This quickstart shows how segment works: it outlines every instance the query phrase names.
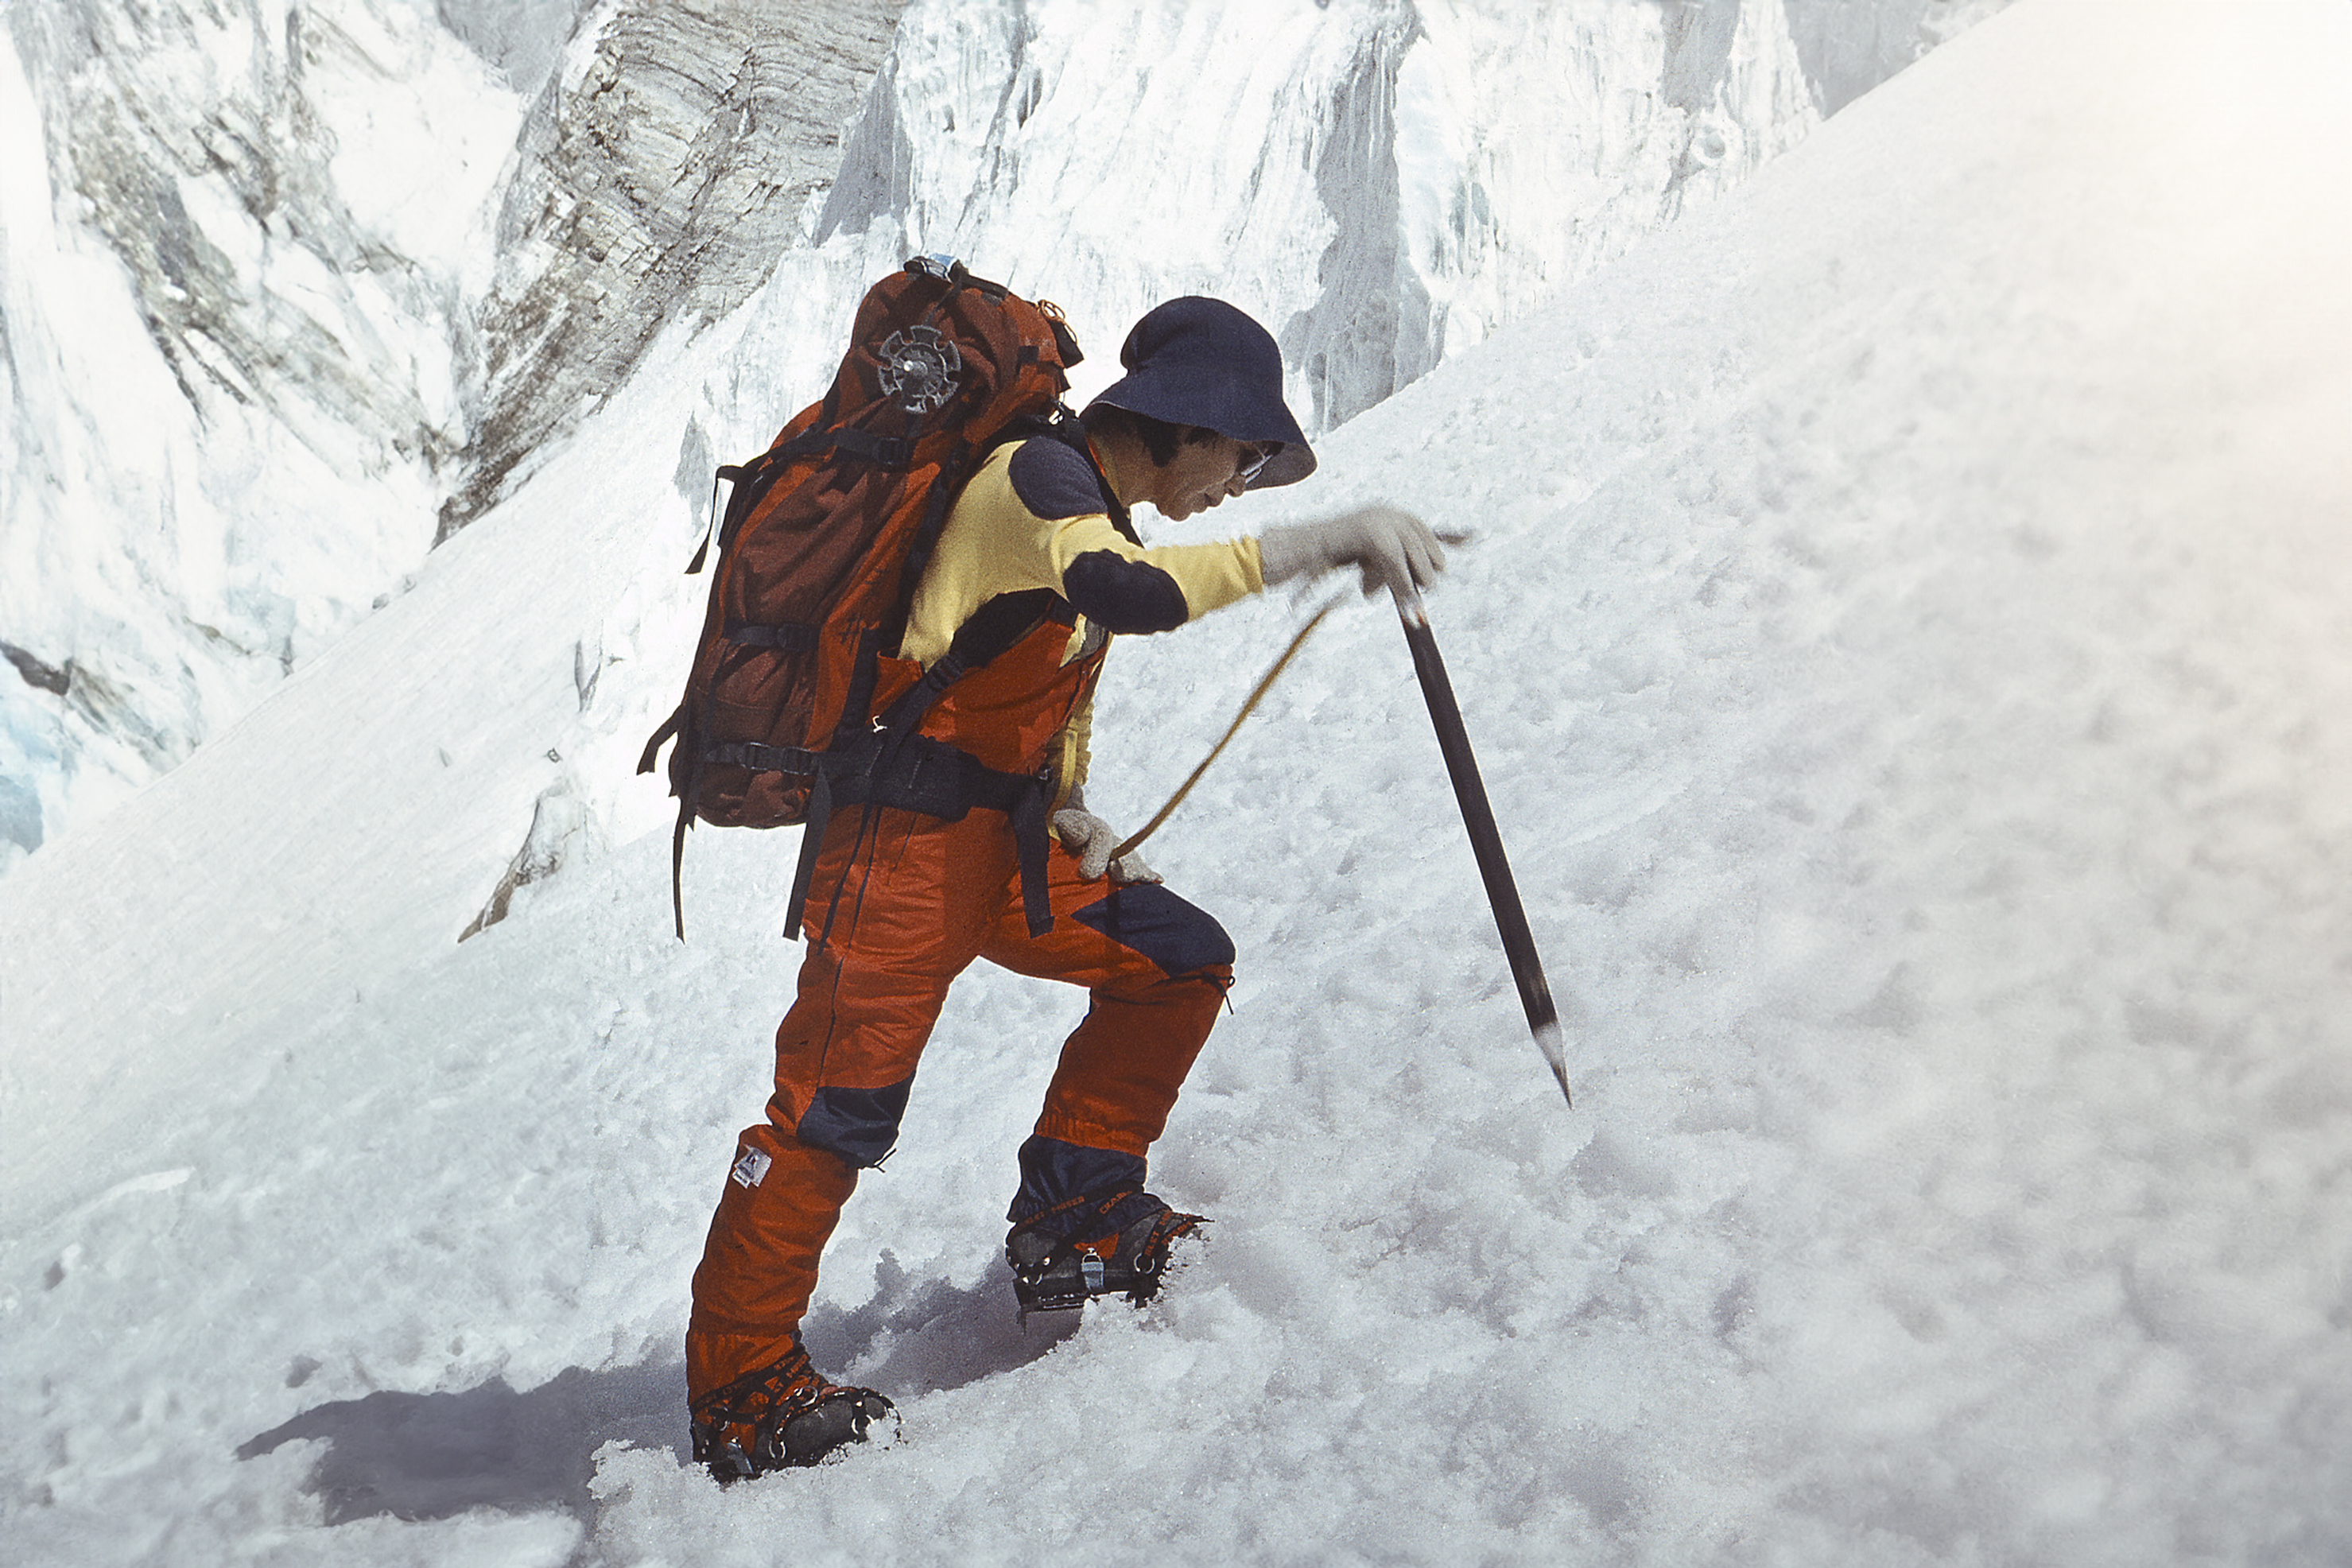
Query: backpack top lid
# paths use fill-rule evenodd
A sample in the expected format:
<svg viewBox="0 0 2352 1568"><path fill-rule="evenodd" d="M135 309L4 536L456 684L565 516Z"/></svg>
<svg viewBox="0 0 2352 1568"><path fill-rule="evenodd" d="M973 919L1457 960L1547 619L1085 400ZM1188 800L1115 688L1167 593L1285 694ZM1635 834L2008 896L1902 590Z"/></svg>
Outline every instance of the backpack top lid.
<svg viewBox="0 0 2352 1568"><path fill-rule="evenodd" d="M1279 348L1269 332L1245 312L1220 299L1189 295L1157 306L1137 321L1121 348L1120 360L1129 374L1093 401L1169 424L1206 427L1234 441L1282 444L1249 488L1257 489L1295 483L1315 471L1317 458L1283 397L1283 368Z"/></svg>

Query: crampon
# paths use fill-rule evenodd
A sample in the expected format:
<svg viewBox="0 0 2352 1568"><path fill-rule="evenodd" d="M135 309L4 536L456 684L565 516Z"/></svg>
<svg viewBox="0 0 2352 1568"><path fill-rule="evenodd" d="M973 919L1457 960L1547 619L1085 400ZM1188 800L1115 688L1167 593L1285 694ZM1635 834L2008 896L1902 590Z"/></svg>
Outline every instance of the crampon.
<svg viewBox="0 0 2352 1568"><path fill-rule="evenodd" d="M1208 1223L1202 1215L1175 1212L1163 1201L1133 1186L1067 1198L1015 1224L1007 1237L1006 1253L1023 1320L1031 1312L1073 1310L1099 1296L1122 1295L1139 1306L1158 1294L1173 1242Z"/></svg>
<svg viewBox="0 0 2352 1568"><path fill-rule="evenodd" d="M896 1436L899 1418L893 1402L874 1390L834 1384L815 1373L796 1340L788 1356L693 1402L690 1412L693 1455L723 1485L780 1469L814 1465L847 1445L866 1442L876 1422L887 1422L886 1442Z"/></svg>

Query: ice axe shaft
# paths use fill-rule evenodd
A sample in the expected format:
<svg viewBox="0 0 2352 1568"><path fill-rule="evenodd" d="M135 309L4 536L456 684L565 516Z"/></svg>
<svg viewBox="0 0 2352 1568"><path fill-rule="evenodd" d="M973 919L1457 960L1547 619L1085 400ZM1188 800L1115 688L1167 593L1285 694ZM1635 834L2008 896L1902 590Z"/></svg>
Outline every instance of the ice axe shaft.
<svg viewBox="0 0 2352 1568"><path fill-rule="evenodd" d="M1401 621L1513 975L1534 1037L1570 1105L1573 1103L1566 1073L1564 1047L1557 1013L1456 700L1419 592L1409 588L1394 591Z"/></svg>

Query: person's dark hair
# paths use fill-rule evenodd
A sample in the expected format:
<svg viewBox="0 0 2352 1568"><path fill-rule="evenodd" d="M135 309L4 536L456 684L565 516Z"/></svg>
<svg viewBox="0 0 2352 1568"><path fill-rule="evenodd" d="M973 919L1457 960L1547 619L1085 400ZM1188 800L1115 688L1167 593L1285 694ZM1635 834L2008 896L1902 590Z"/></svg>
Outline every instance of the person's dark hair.
<svg viewBox="0 0 2352 1568"><path fill-rule="evenodd" d="M1097 402L1084 409L1080 418L1090 436L1116 430L1129 435L1141 444L1152 464L1164 467L1174 459L1181 446L1205 444L1217 438L1217 433L1204 426L1171 424Z"/></svg>

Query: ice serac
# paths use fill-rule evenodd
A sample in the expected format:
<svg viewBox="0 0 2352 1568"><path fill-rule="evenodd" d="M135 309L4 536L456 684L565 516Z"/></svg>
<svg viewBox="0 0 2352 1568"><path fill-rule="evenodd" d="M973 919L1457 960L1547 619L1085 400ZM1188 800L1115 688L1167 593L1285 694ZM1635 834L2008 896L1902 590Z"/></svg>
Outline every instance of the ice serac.
<svg viewBox="0 0 2352 1568"><path fill-rule="evenodd" d="M245 5L47 0L0 11L0 870L166 771L409 581L444 530L472 515L520 458L567 429L583 402L623 381L656 330L737 302L797 240L806 197L838 164L837 129L880 58L896 0L809 5L561 0L271 0Z"/></svg>
<svg viewBox="0 0 2352 1568"><path fill-rule="evenodd" d="M1819 121L1777 5L1723 3L1674 6L1566 6L1524 15L1510 6L1423 5L1421 35L1391 85L1397 181L1394 298L1428 305L1400 314L1392 379L1373 354L1330 355L1321 348L1364 314L1349 291L1350 270L1325 264L1325 294L1295 335L1330 368L1319 393L1332 420L1349 416L1565 290L1696 202L1720 194L1803 138ZM1357 292L1379 291L1387 269L1377 248L1373 267L1352 274Z"/></svg>
<svg viewBox="0 0 2352 1568"><path fill-rule="evenodd" d="M478 247L471 235L511 142L518 107L486 66L410 0L351 0L316 6L52 4L7 7L0 44L0 625L12 666L0 686L0 868L174 763L398 587L429 545L444 468L464 443L453 332Z"/></svg>
<svg viewBox="0 0 2352 1568"><path fill-rule="evenodd" d="M443 24L501 73L510 87L526 97L535 94L557 63L579 17L593 8L597 0L435 0L435 11Z"/></svg>
<svg viewBox="0 0 2352 1568"><path fill-rule="evenodd" d="M2011 4L2012 0L1785 0L1789 27L1822 113L1832 114L1940 43Z"/></svg>
<svg viewBox="0 0 2352 1568"><path fill-rule="evenodd" d="M1728 187L1803 135L1820 116L1779 0L1699 5L1523 5L1481 0L1338 4L1309 10L1240 3L1168 8L1111 29L1056 8L916 3L852 136L816 234L891 232L904 249L951 249L1054 295L1099 341L1161 298L1190 290L1223 293L1276 327L1291 368L1294 399L1316 429L1332 428L1598 267L1698 197Z"/></svg>
<svg viewBox="0 0 2352 1568"><path fill-rule="evenodd" d="M411 454L436 460L454 442L446 405L432 406L399 325L441 327L454 301L450 286L462 253L464 208L422 214L406 202L426 182L454 182L485 195L500 156L493 108L488 158L478 136L436 142L434 152L457 152L461 166L389 168L383 140L420 132L425 97L447 91L478 116L498 98L497 84L411 4L384 3L311 8L140 7L68 4L11 8L10 26L27 65L47 135L52 185L78 195L81 226L103 239L125 273L142 323L188 402L207 415L220 400L255 406L328 446L356 436L383 460ZM362 137L377 139L365 172L346 161Z"/></svg>
<svg viewBox="0 0 2352 1568"><path fill-rule="evenodd" d="M478 413L462 481L441 508L441 538L479 515L503 490L511 473L575 418L583 399L600 399L628 374L659 331L726 313L750 295L803 236L806 205L838 167L840 130L872 78L905 0L629 0L583 37L537 98L520 135L519 163L502 195L496 237L498 276L479 315L484 352L467 395Z"/></svg>

